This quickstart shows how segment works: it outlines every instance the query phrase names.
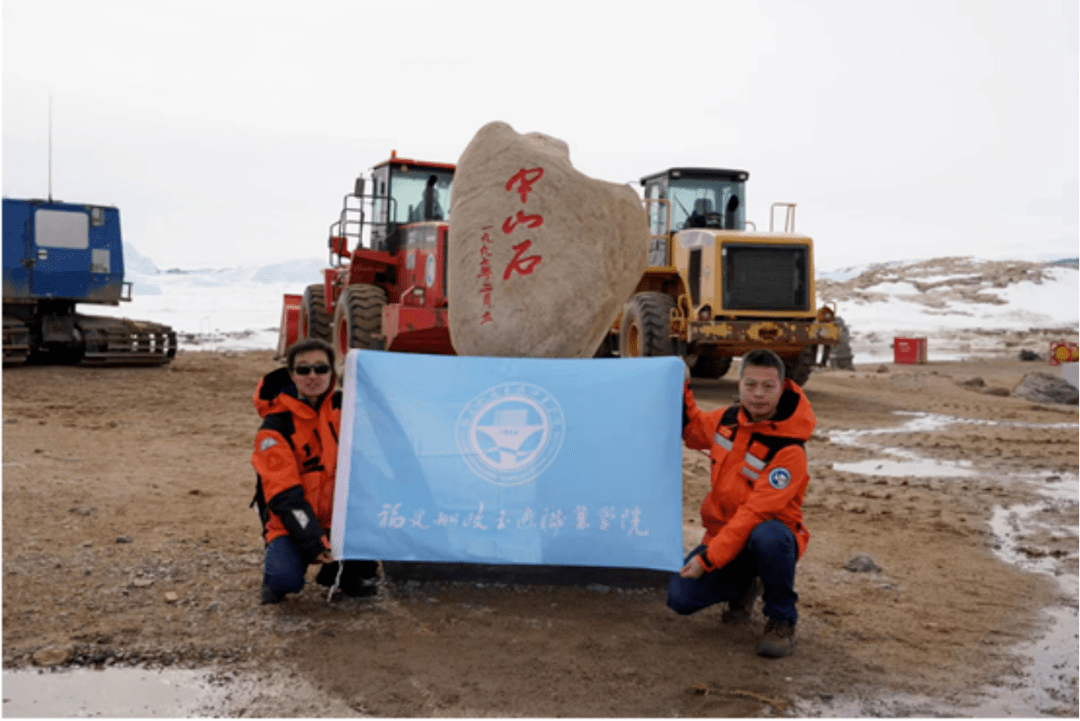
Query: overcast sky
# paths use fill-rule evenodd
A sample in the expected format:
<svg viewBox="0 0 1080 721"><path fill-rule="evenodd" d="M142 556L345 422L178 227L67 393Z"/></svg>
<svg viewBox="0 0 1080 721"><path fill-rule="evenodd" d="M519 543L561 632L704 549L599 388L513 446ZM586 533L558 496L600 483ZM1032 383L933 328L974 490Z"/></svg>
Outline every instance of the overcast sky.
<svg viewBox="0 0 1080 721"><path fill-rule="evenodd" d="M3 196L47 197L49 98L53 106L53 198L119 206L126 240L164 269L257 264L325 256L327 232L355 178L396 149L399 155L454 163L481 125L501 119L520 132L540 131L567 141L575 167L594 178L624 183L672 166L715 166L749 170L748 217L766 228L772 201L797 202L797 229L814 237L820 270L881 260L963 255L1024 258L1077 256L1080 186L1080 70L1077 0L669 0L665 2L550 0L532 4L501 0L251 1L205 0L3 0Z"/></svg>

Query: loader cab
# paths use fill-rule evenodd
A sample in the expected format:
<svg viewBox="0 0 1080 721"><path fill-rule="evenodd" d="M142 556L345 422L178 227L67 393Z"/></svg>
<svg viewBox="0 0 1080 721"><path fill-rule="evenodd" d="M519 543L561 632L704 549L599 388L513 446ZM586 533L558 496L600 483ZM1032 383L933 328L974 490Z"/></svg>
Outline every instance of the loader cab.
<svg viewBox="0 0 1080 721"><path fill-rule="evenodd" d="M373 249L396 253L403 242L401 226L413 223L433 221L445 223L448 219L452 183L455 166L451 164L437 163L398 158L393 152L389 160L373 168L372 177L373 187L371 191L374 196L371 241Z"/></svg>
<svg viewBox="0 0 1080 721"><path fill-rule="evenodd" d="M646 200L663 202L648 202L650 232L654 239L650 247L649 266L663 266L671 264L668 234L691 228L711 228L733 230L744 230L746 221L746 183L748 172L740 170L701 168L673 168L641 179Z"/></svg>

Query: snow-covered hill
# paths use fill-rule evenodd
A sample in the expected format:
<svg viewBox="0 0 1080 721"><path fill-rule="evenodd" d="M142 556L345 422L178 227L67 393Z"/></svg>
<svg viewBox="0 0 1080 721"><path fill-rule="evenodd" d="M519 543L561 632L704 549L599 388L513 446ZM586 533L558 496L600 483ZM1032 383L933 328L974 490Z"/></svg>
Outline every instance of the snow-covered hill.
<svg viewBox="0 0 1080 721"><path fill-rule="evenodd" d="M950 257L877 264L818 273L816 287L819 303L832 303L851 330L856 364L891 360L893 337L926 337L931 361L977 356L1015 356L1024 348L1045 356L1051 341L1077 341L1080 324L1080 285L1076 259L1047 263ZM83 312L117 315L168 323L180 332L181 348L242 349L276 348L284 294L301 294L307 285L321 282L325 260L307 259L271 265L215 269L159 271L153 262L133 250L127 259L128 279L133 281L133 301L118 308L83 307Z"/></svg>
<svg viewBox="0 0 1080 721"><path fill-rule="evenodd" d="M1080 289L1076 259L1043 264L1029 261L978 260L970 257L950 257L938 259L884 263L823 273L815 281L819 302L835 303L838 316L844 318L851 330L856 363L891 359L893 337L927 337L929 358L942 360L975 356L1015 356L1024 348L1045 356L1051 341L1076 341L1080 320Z"/></svg>

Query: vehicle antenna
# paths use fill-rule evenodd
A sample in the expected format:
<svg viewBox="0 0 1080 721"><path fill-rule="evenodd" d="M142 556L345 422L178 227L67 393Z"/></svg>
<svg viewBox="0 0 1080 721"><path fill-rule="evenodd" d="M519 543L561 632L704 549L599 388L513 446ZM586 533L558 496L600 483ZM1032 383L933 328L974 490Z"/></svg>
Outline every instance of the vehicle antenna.
<svg viewBox="0 0 1080 721"><path fill-rule="evenodd" d="M48 196L50 204L53 200L52 187L52 94L49 97L49 116L48 139Z"/></svg>

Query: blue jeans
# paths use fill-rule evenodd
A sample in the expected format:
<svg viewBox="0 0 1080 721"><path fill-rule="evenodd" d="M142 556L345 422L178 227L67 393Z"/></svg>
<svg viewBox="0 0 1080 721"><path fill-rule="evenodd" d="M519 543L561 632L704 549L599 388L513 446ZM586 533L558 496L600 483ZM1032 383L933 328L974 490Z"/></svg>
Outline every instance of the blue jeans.
<svg viewBox="0 0 1080 721"><path fill-rule="evenodd" d="M266 547L265 556L263 583L275 592L279 598L288 593L298 593L303 589L305 582L305 575L308 565L304 560L297 546L288 536L284 535L273 539Z"/></svg>
<svg viewBox="0 0 1080 721"><path fill-rule="evenodd" d="M793 588L798 549L794 534L780 520L763 521L754 528L744 549L728 564L696 579L687 579L675 574L669 584L667 605L679 614L691 614L716 603L733 601L748 591L755 577L761 577L764 589L764 614L769 618L797 623L796 604L798 597ZM699 546L686 559L698 554L704 546Z"/></svg>
<svg viewBox="0 0 1080 721"><path fill-rule="evenodd" d="M308 567L295 543L288 535L275 538L266 546L263 583L267 586L280 598L289 593L299 593L305 585L305 575ZM317 582L328 587L338 580L343 593L347 595L354 595L360 591L365 579L374 579L377 575L377 565L374 561L362 560L348 560L344 562L343 574L338 578L338 562L321 566Z"/></svg>

